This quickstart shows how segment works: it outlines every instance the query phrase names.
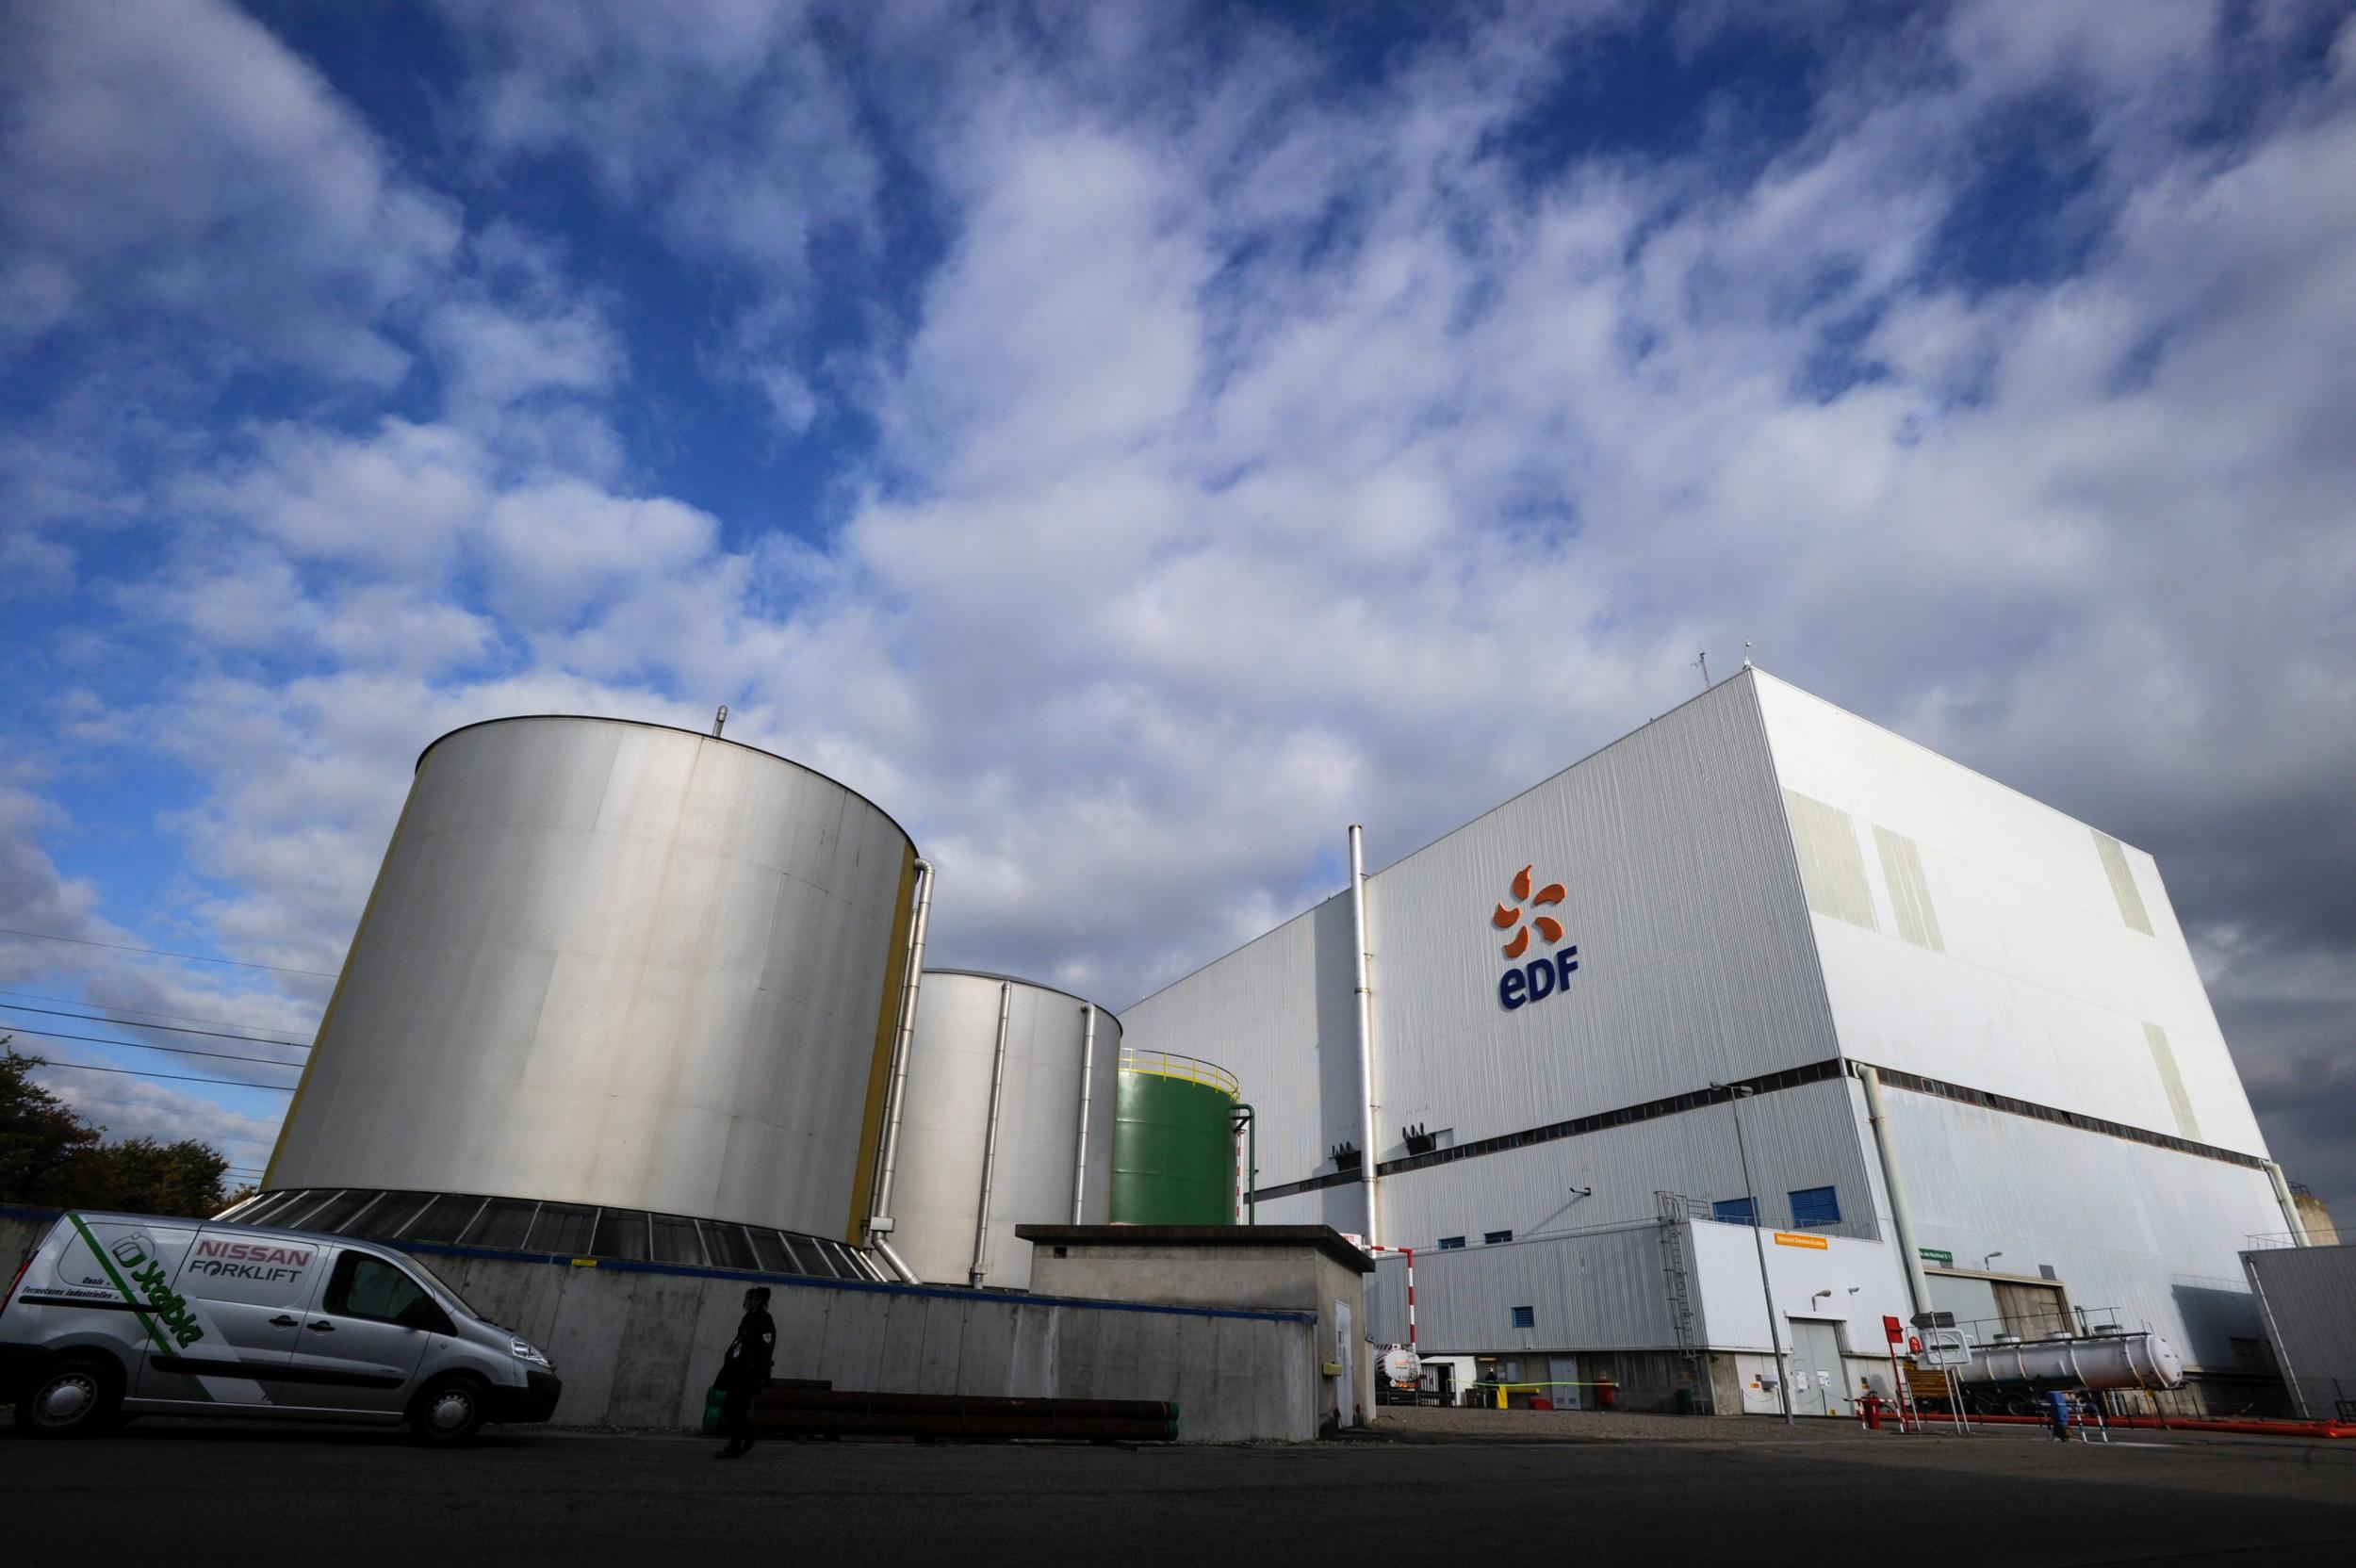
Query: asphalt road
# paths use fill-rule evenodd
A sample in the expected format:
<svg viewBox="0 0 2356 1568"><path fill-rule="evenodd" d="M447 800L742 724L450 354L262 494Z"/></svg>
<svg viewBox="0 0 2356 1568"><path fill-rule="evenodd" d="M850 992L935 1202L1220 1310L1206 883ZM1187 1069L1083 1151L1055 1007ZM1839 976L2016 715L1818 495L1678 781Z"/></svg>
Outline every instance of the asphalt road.
<svg viewBox="0 0 2356 1568"><path fill-rule="evenodd" d="M2356 1562L2356 1446L2183 1443L2060 1446L2030 1435L1824 1442L1579 1443L1557 1446L1431 1443L1153 1449L765 1443L744 1462L714 1462L714 1443L669 1437L500 1431L471 1451L427 1452L393 1433L148 1421L109 1439L40 1444L0 1430L0 1539L11 1562L298 1563L313 1568L433 1564L839 1562L897 1565L923 1552L956 1566L1049 1563L1311 1565L1327 1563L1686 1560L1948 1563L2331 1563Z"/></svg>

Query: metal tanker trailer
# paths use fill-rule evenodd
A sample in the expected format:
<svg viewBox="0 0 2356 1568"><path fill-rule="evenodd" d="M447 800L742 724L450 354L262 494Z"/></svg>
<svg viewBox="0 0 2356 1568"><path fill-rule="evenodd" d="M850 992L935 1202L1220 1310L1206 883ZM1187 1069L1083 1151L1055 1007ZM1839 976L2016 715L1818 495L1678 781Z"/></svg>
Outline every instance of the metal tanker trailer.
<svg viewBox="0 0 2356 1568"><path fill-rule="evenodd" d="M1969 1396L2082 1388L2096 1392L2125 1389L2162 1390L2179 1388L2184 1383L2182 1360L2165 1338L2149 1331L2099 1332L2089 1336L2057 1335L2035 1341L1998 1342L1977 1348L1955 1373Z"/></svg>

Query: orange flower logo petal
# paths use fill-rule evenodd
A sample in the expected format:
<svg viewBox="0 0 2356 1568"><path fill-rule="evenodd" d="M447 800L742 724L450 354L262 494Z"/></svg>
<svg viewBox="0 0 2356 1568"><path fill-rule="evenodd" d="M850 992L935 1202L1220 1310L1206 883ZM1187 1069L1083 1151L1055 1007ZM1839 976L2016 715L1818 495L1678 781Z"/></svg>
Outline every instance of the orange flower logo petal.
<svg viewBox="0 0 2356 1568"><path fill-rule="evenodd" d="M1565 885L1559 882L1548 884L1532 893L1534 865L1525 865L1512 879L1511 889L1516 903L1513 905L1498 903L1490 920L1494 927L1499 930L1513 929L1513 935L1501 950L1508 960L1518 959L1528 951L1532 929L1548 944L1561 942L1566 929L1559 920L1547 915L1532 916L1526 927L1520 903L1543 906L1562 904L1567 895Z"/></svg>

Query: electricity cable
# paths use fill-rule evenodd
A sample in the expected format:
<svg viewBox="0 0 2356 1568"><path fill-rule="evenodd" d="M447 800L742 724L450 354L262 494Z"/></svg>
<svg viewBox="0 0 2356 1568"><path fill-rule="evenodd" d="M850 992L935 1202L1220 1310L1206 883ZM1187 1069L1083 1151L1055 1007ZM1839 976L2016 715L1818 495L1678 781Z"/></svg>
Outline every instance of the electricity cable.
<svg viewBox="0 0 2356 1568"><path fill-rule="evenodd" d="M45 1038L78 1041L201 1057L299 1068L302 1064L290 1061L205 1051L31 1028L27 1026L9 1024L5 1026L9 1032Z"/></svg>
<svg viewBox="0 0 2356 1568"><path fill-rule="evenodd" d="M190 961L325 978L336 978L335 972L320 972L175 952L167 950L10 928L0 928L0 935L48 940L175 958Z"/></svg>
<svg viewBox="0 0 2356 1568"><path fill-rule="evenodd" d="M214 1024L225 1029L241 1029L249 1032L275 1025L244 1025L232 1021L221 1021L191 1015L180 1015L109 1002L104 999L27 992L0 988L0 997L17 997L34 1001L45 1001L70 1004L78 1007L102 1009L106 1012L137 1014L142 1017L170 1019L191 1024ZM139 1024L139 1027L160 1027L160 1025Z"/></svg>
<svg viewBox="0 0 2356 1568"><path fill-rule="evenodd" d="M60 1009L29 1006L14 1003L0 1002L0 1011L29 1013L116 1024L123 1026L203 1036L256 1043L275 1044L304 1050L310 1049L309 1042L170 1024L139 1022L132 1020L112 1018L100 1014L76 1012ZM40 1033L28 1028L27 1033Z"/></svg>
<svg viewBox="0 0 2356 1568"><path fill-rule="evenodd" d="M296 1085L275 1086L248 1080L156 1073L140 1070L66 1062L44 1062L44 1069L67 1070L126 1075L159 1081L188 1082L292 1093Z"/></svg>

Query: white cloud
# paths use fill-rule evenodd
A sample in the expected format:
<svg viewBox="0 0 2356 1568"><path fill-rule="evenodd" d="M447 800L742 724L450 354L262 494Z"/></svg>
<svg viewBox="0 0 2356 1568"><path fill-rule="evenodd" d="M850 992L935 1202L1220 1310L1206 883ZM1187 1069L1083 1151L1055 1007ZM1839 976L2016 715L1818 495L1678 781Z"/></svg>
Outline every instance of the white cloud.
<svg viewBox="0 0 2356 1568"><path fill-rule="evenodd" d="M455 6L471 131L503 180L578 159L621 220L651 222L674 255L765 290L696 362L747 381L804 434L847 380L881 437L872 460L831 472L843 510L808 538L746 537L752 519L686 502L632 469L606 424L630 305L566 287L566 255L496 226L468 249L479 276L416 307L445 384L440 416L283 420L172 465L173 516L202 520L140 584L188 650L172 695L123 719L203 781L182 830L212 931L268 962L334 966L423 742L470 719L556 708L729 727L867 791L941 864L939 956L1055 978L1118 1004L1331 890L1344 824L1367 821L1380 864L1665 708L1752 638L1767 665L2159 851L2234 1004L2352 962L2345 780L2356 767L2356 682L2350 679L2356 223L2320 192L2356 188L2356 118L2342 81L2284 77L2233 138L2191 136L2250 60L2222 58L2204 6L2131 23L1968 7L1871 52L1831 43L1806 129L1742 175L1701 147L1530 163L1514 117L1586 47L1502 18L1434 41L1345 99L1309 101L1320 62L1271 24L1233 48L1183 49L1151 24L1102 20L1046 47L952 14L828 34L797 13L717 5L695 26L642 10ZM1947 251L2008 116L2051 98L2085 208L2064 276L1979 279ZM855 374L789 351L807 297L874 316ZM883 47L860 90L924 94L876 109L915 174L897 204L834 50ZM890 302L818 272L811 226L908 270ZM912 212L941 238L912 261L891 246ZM2316 824L2295 855L2265 824Z"/></svg>
<svg viewBox="0 0 2356 1568"><path fill-rule="evenodd" d="M0 84L15 102L0 149L0 209L22 250L7 293L22 331L40 332L76 313L105 318L132 303L188 315L327 373L385 386L403 375L408 356L375 328L375 316L427 285L450 255L459 237L454 213L389 169L381 146L310 68L238 10L212 0L148 0L98 7L31 6L13 14L11 46L0 55Z"/></svg>

